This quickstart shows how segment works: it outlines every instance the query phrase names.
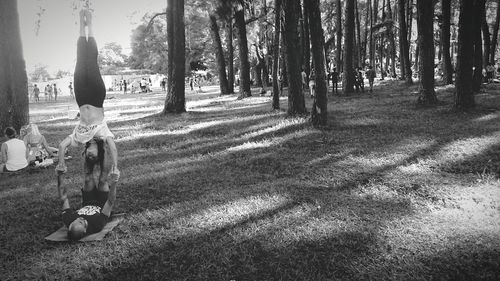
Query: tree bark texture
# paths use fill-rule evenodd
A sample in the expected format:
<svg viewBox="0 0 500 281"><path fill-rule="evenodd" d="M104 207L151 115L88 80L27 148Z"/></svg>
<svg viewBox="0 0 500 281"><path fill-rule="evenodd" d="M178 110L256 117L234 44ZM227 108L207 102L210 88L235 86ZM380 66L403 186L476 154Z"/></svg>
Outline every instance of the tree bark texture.
<svg viewBox="0 0 500 281"><path fill-rule="evenodd" d="M15 128L18 132L21 127L29 122L29 100L27 78L25 62L23 56L22 45L20 33L18 10L16 0L2 0L0 3L0 35L2 39L0 41L0 129L3 131L6 127L11 126Z"/></svg>
<svg viewBox="0 0 500 281"><path fill-rule="evenodd" d="M246 31L246 26L243 7L239 7L235 14L235 22L238 32L239 53L240 61L240 68L239 72L240 82L240 98L248 97L251 96L250 81L250 70L249 57L248 43Z"/></svg>
<svg viewBox="0 0 500 281"><path fill-rule="evenodd" d="M417 0L417 11L418 45L419 53L418 51L419 61L419 94L418 103L421 105L432 105L437 103L437 99L434 87L435 82L434 79L434 48L433 25L433 11L434 7L432 1L424 0Z"/></svg>
<svg viewBox="0 0 500 281"><path fill-rule="evenodd" d="M310 20L307 15L309 9L310 3L308 0L304 0L303 3L303 12L304 28L303 49L304 54L303 59L303 64L307 77L309 77L311 70L311 46L310 48L311 43L310 40L311 36L316 36L312 34L310 34Z"/></svg>
<svg viewBox="0 0 500 281"><path fill-rule="evenodd" d="M283 8L285 16L284 19L284 39L286 48L287 66L289 90L288 97L288 115L306 114L304 95L302 90L301 75L301 66L300 62L301 58L301 52L300 47L297 43L299 39L298 36L298 22L300 11L300 5L299 0L287 0L283 2Z"/></svg>
<svg viewBox="0 0 500 281"><path fill-rule="evenodd" d="M273 94L272 109L280 109L280 92L279 77L278 73L279 69L280 38L281 16L281 0L275 0L275 30L273 44L273 63L272 67L273 67L272 73L273 77Z"/></svg>
<svg viewBox="0 0 500 281"><path fill-rule="evenodd" d="M498 0L497 3L496 18L495 23L493 29L492 40L491 44L490 57L489 62L492 64L496 63L495 62L496 50L498 42L498 35L500 24L500 3Z"/></svg>
<svg viewBox="0 0 500 281"><path fill-rule="evenodd" d="M411 65L409 54L409 44L407 38L406 13L406 8L404 0L398 0L399 16L399 25L400 57L401 73L404 74L403 80L404 78L406 82L409 85L413 84Z"/></svg>
<svg viewBox="0 0 500 281"><path fill-rule="evenodd" d="M481 28L483 11L485 6L485 0L472 0L474 4L474 13L473 20L474 36L473 40L474 42L473 65L474 63L473 80L473 92L479 92L481 85L483 77L482 72L483 68L483 64L482 59L483 59L482 44Z"/></svg>
<svg viewBox="0 0 500 281"><path fill-rule="evenodd" d="M354 92L354 71L353 67L354 37L354 27L355 23L354 14L354 0L347 0L345 10L345 24L344 49L343 70L344 73L342 81L343 89L344 94L348 94Z"/></svg>
<svg viewBox="0 0 500 281"><path fill-rule="evenodd" d="M311 119L314 126L325 126L327 123L327 94L326 73L326 69L324 51L323 31L321 21L320 5L319 0L308 0L309 2L308 16L310 25L312 49L312 55L315 67L315 83L316 87L312 111Z"/></svg>
<svg viewBox="0 0 500 281"><path fill-rule="evenodd" d="M341 0L337 0L336 3L336 22L335 26L336 30L336 37L337 43L336 42L335 62L336 66L339 73L343 72L342 65L341 57L342 51L342 4Z"/></svg>
<svg viewBox="0 0 500 281"><path fill-rule="evenodd" d="M226 68L225 63L223 51L221 38L219 32L219 27L217 23L217 19L215 15L209 15L210 23L210 27L213 39L214 49L216 56L218 71L219 81L221 93L223 95L229 94L228 83L226 72Z"/></svg>
<svg viewBox="0 0 500 281"><path fill-rule="evenodd" d="M473 39L474 35L473 19L474 3L470 0L460 0L460 13L458 27L458 44L457 61L455 85L456 94L455 95L454 107L458 110L468 110L475 107L474 94L472 88L473 70L473 59L472 54L474 50L474 43Z"/></svg>
<svg viewBox="0 0 500 281"><path fill-rule="evenodd" d="M453 69L451 60L450 47L450 29L451 7L451 0L442 0L442 12L443 20L441 28L441 42L443 50L442 56L442 60L443 82L446 84L453 84Z"/></svg>
<svg viewBox="0 0 500 281"><path fill-rule="evenodd" d="M181 113L186 111L185 104L185 36L184 13L184 0L168 0L167 5L167 32L168 54L168 83L167 96L164 108L164 113Z"/></svg>
<svg viewBox="0 0 500 281"><path fill-rule="evenodd" d="M234 92L234 57L233 36L233 32L232 15L227 21L227 34L226 38L227 52L228 84L228 92L231 94L235 93Z"/></svg>

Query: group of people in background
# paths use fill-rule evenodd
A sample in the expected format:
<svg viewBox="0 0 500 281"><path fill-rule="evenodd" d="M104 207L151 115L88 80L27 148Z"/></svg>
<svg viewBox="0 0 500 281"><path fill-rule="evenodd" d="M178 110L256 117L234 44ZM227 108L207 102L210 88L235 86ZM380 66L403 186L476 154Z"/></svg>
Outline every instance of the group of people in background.
<svg viewBox="0 0 500 281"><path fill-rule="evenodd" d="M30 92L29 99L34 102L36 103L40 102L40 95L43 93L45 97L45 101L53 101L57 102L58 97L62 92L62 90L58 87L56 83L50 84L52 83L48 83L44 88L42 93L41 89L38 86L38 84L34 84L32 89ZM68 86L70 97L72 100L74 97L74 95L72 82L70 82Z"/></svg>
<svg viewBox="0 0 500 281"><path fill-rule="evenodd" d="M369 93L373 92L373 86L376 73L372 66L368 66L366 71L359 67L354 70L354 85L356 92L364 92L365 86L364 81L366 76L369 83ZM311 98L315 96L316 86L315 82L316 74L313 68L312 69L308 80L306 72L303 69L301 73L302 83L302 87L305 92L309 88ZM338 72L336 67L333 67L332 71L328 72L326 79L327 79L327 85L329 88L331 80L332 90L332 94L338 94L338 82L342 79L341 75L344 74Z"/></svg>

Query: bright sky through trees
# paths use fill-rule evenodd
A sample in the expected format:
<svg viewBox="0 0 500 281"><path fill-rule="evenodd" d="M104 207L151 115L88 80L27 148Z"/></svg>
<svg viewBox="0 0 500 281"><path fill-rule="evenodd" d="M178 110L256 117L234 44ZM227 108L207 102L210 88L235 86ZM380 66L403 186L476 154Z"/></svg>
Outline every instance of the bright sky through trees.
<svg viewBox="0 0 500 281"><path fill-rule="evenodd" d="M78 23L78 11L73 10L72 1L64 0L20 0L18 6L24 54L28 71L32 69L34 65L39 64L48 65L49 71L54 72L60 69L72 71L76 60L76 41L79 34ZM130 53L130 38L131 32L140 22L145 13L153 13L163 11L166 6L166 0L144 0L140 1L128 0L92 0L94 11L94 31L99 48L110 42L116 42L122 46L125 54ZM38 37L35 32L37 19L41 19ZM45 9L41 18L36 15L40 10L40 6Z"/></svg>

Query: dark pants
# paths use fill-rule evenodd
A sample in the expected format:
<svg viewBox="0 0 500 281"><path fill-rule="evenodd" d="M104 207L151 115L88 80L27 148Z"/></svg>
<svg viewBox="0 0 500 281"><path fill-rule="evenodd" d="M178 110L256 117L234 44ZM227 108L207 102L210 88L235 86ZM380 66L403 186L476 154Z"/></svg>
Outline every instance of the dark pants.
<svg viewBox="0 0 500 281"><path fill-rule="evenodd" d="M93 37L89 37L87 41L85 37L79 37L77 44L77 60L74 75L74 88L76 100L79 107L83 105L88 104L100 108L102 108L106 93L105 85L101 76L97 62L97 58L98 52L96 42Z"/></svg>

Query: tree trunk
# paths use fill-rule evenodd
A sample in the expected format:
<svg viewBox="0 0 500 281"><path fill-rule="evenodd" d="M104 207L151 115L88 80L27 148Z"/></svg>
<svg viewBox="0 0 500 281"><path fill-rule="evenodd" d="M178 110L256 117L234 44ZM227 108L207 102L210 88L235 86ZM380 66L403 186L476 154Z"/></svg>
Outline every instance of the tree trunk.
<svg viewBox="0 0 500 281"><path fill-rule="evenodd" d="M231 94L235 93L234 92L234 58L233 37L233 32L232 15L227 21L227 34L226 38L227 52L227 56L228 78L228 92Z"/></svg>
<svg viewBox="0 0 500 281"><path fill-rule="evenodd" d="M279 67L279 56L280 38L281 16L281 0L275 0L275 30L273 46L273 68L272 72L273 78L273 94L272 109L280 109L280 89L278 73Z"/></svg>
<svg viewBox="0 0 500 281"><path fill-rule="evenodd" d="M451 0L442 0L442 10L443 20L441 30L441 40L443 51L442 67L443 75L443 80L445 84L453 84L453 69L451 60L450 49L450 28L451 6Z"/></svg>
<svg viewBox="0 0 500 281"><path fill-rule="evenodd" d="M325 57L323 50L324 48L323 31L321 23L321 17L319 0L309 0L308 16L311 30L311 34L315 35L311 37L312 49L312 54L315 67L315 81L316 87L312 111L311 119L314 126L325 126L327 123L327 93Z"/></svg>
<svg viewBox="0 0 500 281"><path fill-rule="evenodd" d="M342 49L342 4L341 0L337 0L336 3L336 32L336 36L337 44L336 42L335 62L336 66L339 73L343 72L342 65L341 57Z"/></svg>
<svg viewBox="0 0 500 281"><path fill-rule="evenodd" d="M490 56L489 62L494 65L495 63L495 58L498 38L498 34L500 25L500 2L497 1L497 5L496 16L495 24L493 28L493 32L491 45Z"/></svg>
<svg viewBox="0 0 500 281"><path fill-rule="evenodd" d="M2 0L0 3L0 34L1 38L0 47L0 128L3 133L3 129L9 126L14 127L18 132L21 127L29 122L29 100L27 78L25 62L23 57L22 44L21 40L17 2L16 0Z"/></svg>
<svg viewBox="0 0 500 281"><path fill-rule="evenodd" d="M298 22L300 11L300 5L299 0L287 0L283 2L283 8L285 16L284 19L284 39L286 48L287 66L289 90L288 93L288 115L306 114L304 95L302 90L301 75L301 66L300 62L301 56L300 48L297 43L299 39L298 36Z"/></svg>
<svg viewBox="0 0 500 281"><path fill-rule="evenodd" d="M346 2L345 13L345 24L344 31L345 29L344 44L344 62L343 66L344 72L342 83L343 89L344 94L348 94L354 92L354 79L355 81L353 65L354 39L354 27L355 23L354 14L354 0L349 0Z"/></svg>
<svg viewBox="0 0 500 281"><path fill-rule="evenodd" d="M375 66L374 57L374 49L373 30L373 20L372 1L370 0L368 0L367 5L368 5L369 13L370 32L369 41L369 52L368 50L369 58L369 62L370 66L374 67Z"/></svg>
<svg viewBox="0 0 500 281"><path fill-rule="evenodd" d="M484 66L485 68L489 61L490 56L491 57L490 53L491 47L491 39L489 30L489 26L487 22L486 13L485 15L486 10L484 9L483 8L481 18L482 23L481 24L483 40L484 44L483 61L483 68Z"/></svg>
<svg viewBox="0 0 500 281"><path fill-rule="evenodd" d="M418 20L417 18L419 58L419 75L420 79L419 84L419 93L418 104L423 105L432 105L437 103L437 99L434 87L434 49L433 26L434 6L432 1L424 0L417 0L417 12Z"/></svg>
<svg viewBox="0 0 500 281"><path fill-rule="evenodd" d="M185 106L185 37L184 14L184 0L180 0L176 1L172 0L168 0L167 5L168 22L167 27L168 59L169 57L168 68L168 85L167 96L163 112L164 114L169 113L181 113L186 111Z"/></svg>
<svg viewBox="0 0 500 281"><path fill-rule="evenodd" d="M482 20L481 16L483 15L483 11L485 6L485 0L472 0L474 3L474 14L473 18L474 38L473 37L474 44L473 63L474 67L473 76L473 92L479 92L483 78L482 72L483 66L482 58L483 60L481 30Z"/></svg>
<svg viewBox="0 0 500 281"><path fill-rule="evenodd" d="M310 75L311 69L311 49L310 44L311 46L310 37L310 20L307 16L310 4L308 0L304 0L303 3L303 16L304 28L303 49L304 54L303 59L303 64L307 77L311 76ZM317 36L317 34L313 34L313 36Z"/></svg>
<svg viewBox="0 0 500 281"><path fill-rule="evenodd" d="M472 88L472 82L473 74L472 70L473 66L473 59L471 55L474 50L474 26L473 28L474 4L472 0L460 0L460 13L458 27L458 41L457 64L455 84L455 103L454 107L459 110L468 110L475 107L474 94Z"/></svg>
<svg viewBox="0 0 500 281"><path fill-rule="evenodd" d="M393 25L391 29L388 32L389 39L391 51L391 77L395 78L396 76L397 78L396 71L396 63L395 65L396 59L396 49L395 36L394 32L395 26ZM392 13L391 2L388 0L387 7L388 14L389 16L389 20L393 20Z"/></svg>
<svg viewBox="0 0 500 281"><path fill-rule="evenodd" d="M355 3L355 17L356 33L357 45L356 43L357 48L354 50L356 50L357 60L356 66L359 67L362 65L363 65L362 60L362 56L361 49L362 51L361 38L361 31L359 13L357 2L357 1Z"/></svg>
<svg viewBox="0 0 500 281"><path fill-rule="evenodd" d="M228 83L226 72L225 62L224 57L223 51L222 44L219 32L219 27L215 15L210 15L209 17L211 22L210 27L212 34L214 45L214 49L216 56L218 71L219 80L221 95L225 95L229 94Z"/></svg>
<svg viewBox="0 0 500 281"><path fill-rule="evenodd" d="M402 67L401 71L402 75L404 72L404 78L408 86L409 85L413 84L412 75L411 64L409 56L409 46L407 38L407 30L405 12L406 9L404 0L398 0L399 8L399 33L400 47L401 45L400 51L401 51L400 55L400 59Z"/></svg>
<svg viewBox="0 0 500 281"><path fill-rule="evenodd" d="M244 15L244 10L241 5L235 13L235 22L238 32L239 53L240 61L240 71L239 69L240 77L240 96L238 97L242 98L251 96L250 81L250 68L249 59L248 44L246 30L246 25Z"/></svg>

